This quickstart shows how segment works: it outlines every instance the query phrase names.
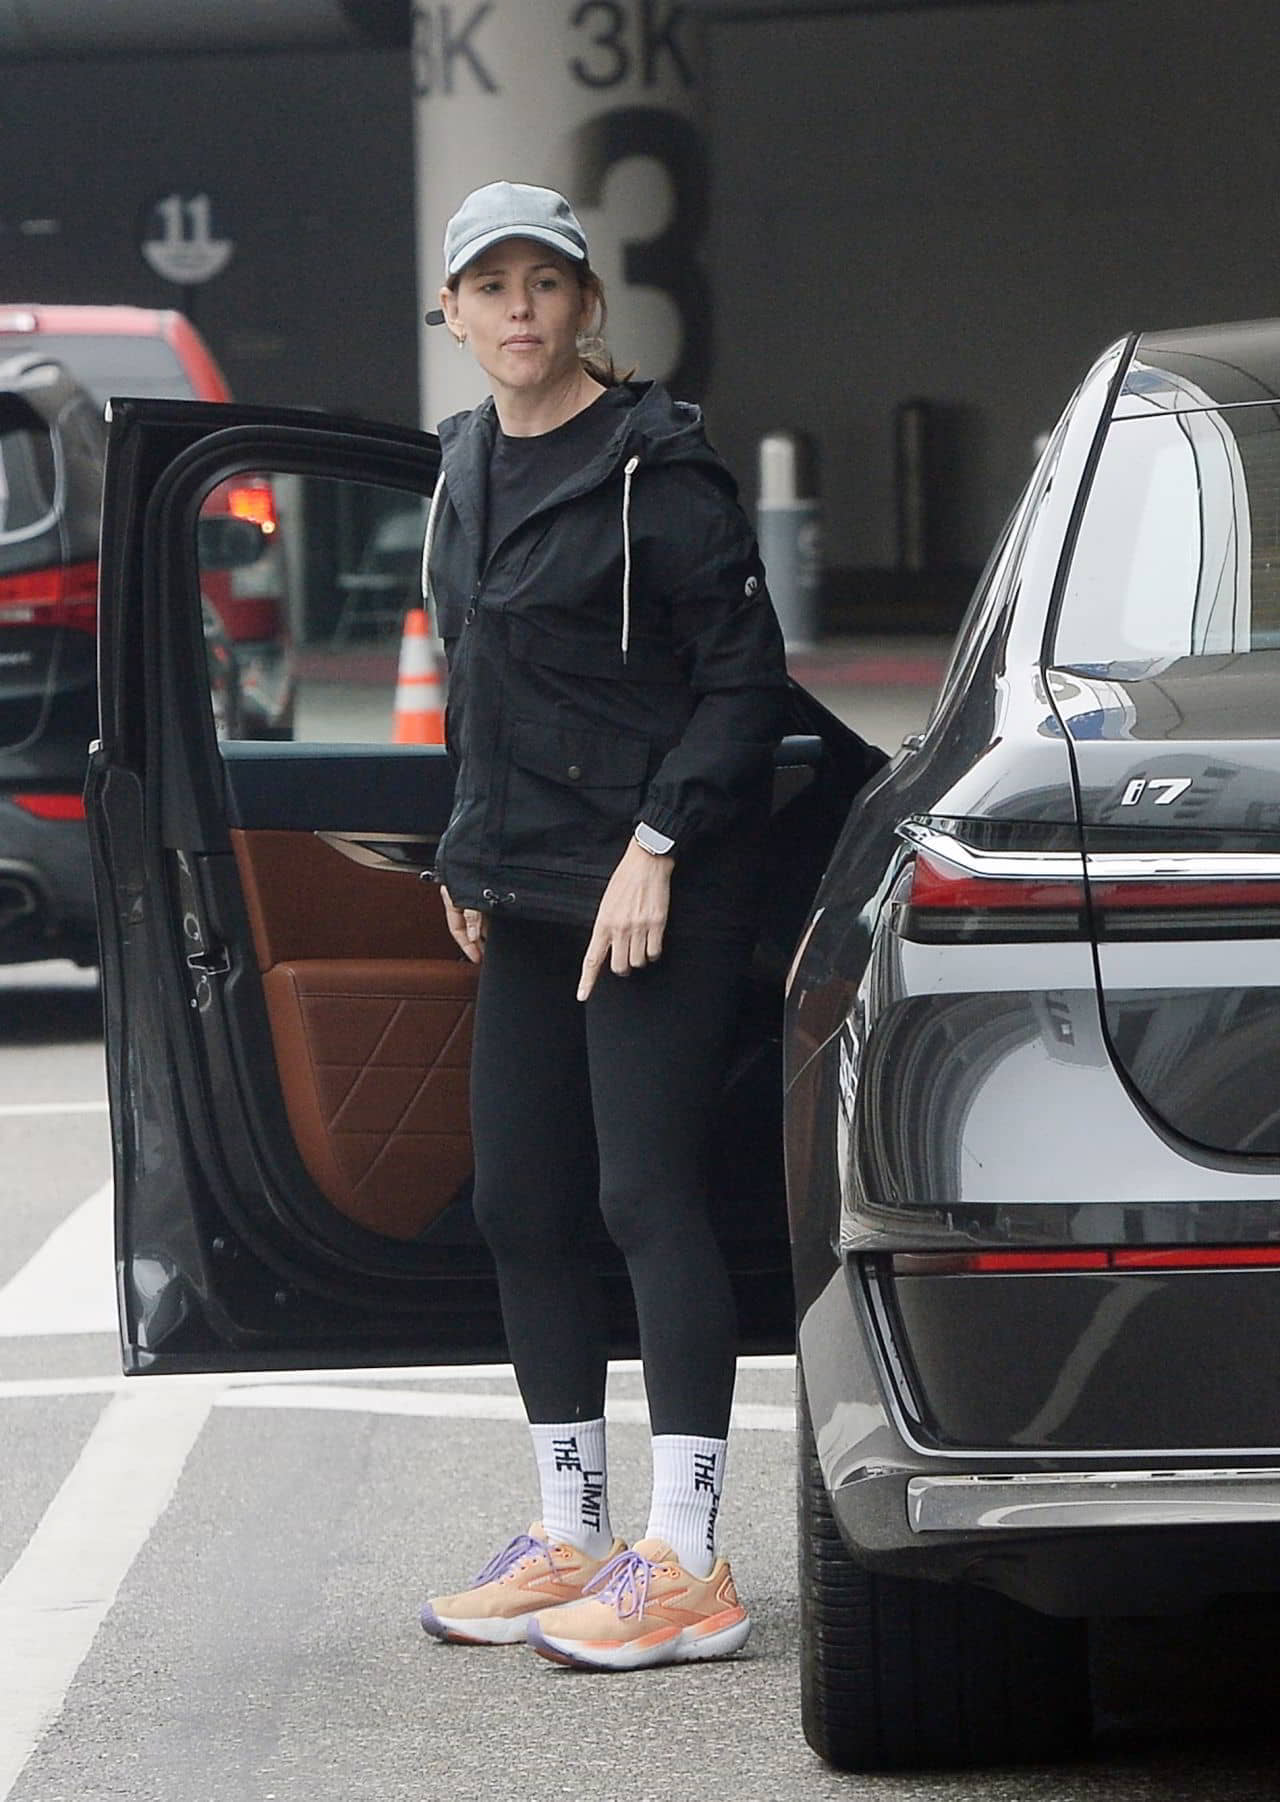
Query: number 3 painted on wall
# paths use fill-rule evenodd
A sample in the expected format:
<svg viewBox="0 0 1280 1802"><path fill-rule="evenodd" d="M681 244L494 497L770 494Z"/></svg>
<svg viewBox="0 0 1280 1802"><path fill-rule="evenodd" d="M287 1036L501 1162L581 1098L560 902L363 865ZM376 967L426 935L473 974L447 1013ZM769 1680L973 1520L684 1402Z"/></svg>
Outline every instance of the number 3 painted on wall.
<svg viewBox="0 0 1280 1802"><path fill-rule="evenodd" d="M635 156L659 161L670 178L675 204L667 227L653 239L626 242L623 247L623 276L628 285L654 288L668 295L677 309L681 330L681 345L677 364L668 377L668 385L679 398L702 399L709 381L713 359L711 308L707 280L697 260L705 235L709 215L707 158L701 134L689 120L661 108L633 107L610 111L586 122L571 135L569 150L572 161L574 198L585 207L601 206L608 174L616 164Z"/></svg>

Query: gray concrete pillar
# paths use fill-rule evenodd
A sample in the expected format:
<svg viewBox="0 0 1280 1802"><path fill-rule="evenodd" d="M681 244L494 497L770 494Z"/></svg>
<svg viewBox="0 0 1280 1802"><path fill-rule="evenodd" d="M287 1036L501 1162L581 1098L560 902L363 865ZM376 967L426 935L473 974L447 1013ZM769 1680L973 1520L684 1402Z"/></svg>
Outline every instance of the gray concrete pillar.
<svg viewBox="0 0 1280 1802"><path fill-rule="evenodd" d="M712 350L708 287L702 260L708 213L707 159L701 125L701 52L698 15L679 0L415 0L413 27L421 310L437 305L444 224L467 191L494 179L551 185L567 195L587 230L593 264L604 280L609 307L608 341L620 366L666 382L680 398L701 398L710 373ZM469 355L460 355L443 328L422 327L422 418L425 426L483 397L485 384Z"/></svg>

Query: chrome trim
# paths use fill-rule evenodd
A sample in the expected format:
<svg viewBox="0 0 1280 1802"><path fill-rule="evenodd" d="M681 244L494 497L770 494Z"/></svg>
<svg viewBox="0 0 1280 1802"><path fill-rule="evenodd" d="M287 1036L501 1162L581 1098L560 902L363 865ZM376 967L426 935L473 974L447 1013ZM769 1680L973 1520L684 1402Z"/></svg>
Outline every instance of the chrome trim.
<svg viewBox="0 0 1280 1802"><path fill-rule="evenodd" d="M344 832L316 831L316 837L345 856L366 867L418 876L431 869L440 835L420 835L374 832Z"/></svg>
<svg viewBox="0 0 1280 1802"><path fill-rule="evenodd" d="M1111 1528L1138 1526L1179 1526L1233 1522L1280 1521L1280 1468L1228 1469L1133 1469L1105 1471L911 1477L907 1485L907 1520L915 1533L973 1531Z"/></svg>
<svg viewBox="0 0 1280 1802"><path fill-rule="evenodd" d="M897 835L927 853L950 863L972 876L990 878L1080 880L1087 876L1096 880L1241 880L1280 879L1280 855L1261 853L1197 853L1175 852L1129 853L1086 853L1055 851L988 850L966 844L953 833L922 817L905 818L896 828Z"/></svg>
<svg viewBox="0 0 1280 1802"><path fill-rule="evenodd" d="M1175 404L1168 407L1154 407L1148 411L1121 410L1127 401L1131 405L1143 400L1153 400L1154 396L1142 394L1140 390L1127 388L1128 376L1117 398L1111 423L1130 422L1160 418L1168 419L1186 414L1223 413L1261 406L1275 406L1275 399L1208 403L1183 406ZM1181 395L1186 390L1174 389L1175 395Z"/></svg>
<svg viewBox="0 0 1280 1802"><path fill-rule="evenodd" d="M896 826L897 835L922 850L952 864L971 875L981 877L1083 879L1083 860L1079 852L1021 851L993 851L968 845L952 833L923 818L910 816Z"/></svg>

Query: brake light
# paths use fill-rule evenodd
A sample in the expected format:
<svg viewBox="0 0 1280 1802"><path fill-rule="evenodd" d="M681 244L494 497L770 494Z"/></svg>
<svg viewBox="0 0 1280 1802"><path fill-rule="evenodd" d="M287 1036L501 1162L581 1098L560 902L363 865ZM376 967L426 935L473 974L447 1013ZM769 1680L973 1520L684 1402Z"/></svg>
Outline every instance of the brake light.
<svg viewBox="0 0 1280 1802"><path fill-rule="evenodd" d="M906 938L930 943L1084 938L1090 930L1098 940L1280 936L1280 877L1273 857L1100 852L1082 859L1078 852L1010 850L987 851L935 833L917 847L898 912L898 930Z"/></svg>
<svg viewBox="0 0 1280 1802"><path fill-rule="evenodd" d="M1172 1268L1280 1267L1280 1246L1231 1246L1207 1249L1201 1247L1145 1248L1126 1248L1114 1250L1110 1255L1113 1268L1154 1270Z"/></svg>
<svg viewBox="0 0 1280 1802"><path fill-rule="evenodd" d="M1280 880L1237 876L1199 879L1193 875L1164 879L1157 877L1091 881L1091 897L1097 935L1100 940L1135 938L1195 938L1228 935L1234 937L1280 935Z"/></svg>
<svg viewBox="0 0 1280 1802"><path fill-rule="evenodd" d="M85 819L85 808L81 796L74 794L37 794L19 793L10 797L18 807L37 818L54 821Z"/></svg>
<svg viewBox="0 0 1280 1802"><path fill-rule="evenodd" d="M269 483L260 478L231 486L228 492L228 509L234 516L250 520L259 525L264 535L272 535L276 530L278 524L273 491Z"/></svg>
<svg viewBox="0 0 1280 1802"><path fill-rule="evenodd" d="M15 625L64 626L93 633L96 629L98 573L96 562L85 562L0 577L0 626Z"/></svg>
<svg viewBox="0 0 1280 1802"><path fill-rule="evenodd" d="M932 942L951 940L1040 940L1084 937L1086 916L1085 889L1078 858L1065 860L1074 866L1071 874L1061 875L1034 865L1048 860L1027 859L1027 867L1008 873L979 873L919 848L914 859L901 929L905 937Z"/></svg>
<svg viewBox="0 0 1280 1802"><path fill-rule="evenodd" d="M1079 880L1040 875L1008 877L972 874L923 852L917 853L909 898L910 906L932 909L974 908L981 910L1061 910L1068 906L1083 906L1085 885Z"/></svg>
<svg viewBox="0 0 1280 1802"><path fill-rule="evenodd" d="M890 1261L893 1273L899 1276L924 1275L1038 1273L1060 1273L1086 1270L1153 1271L1168 1269L1280 1268L1280 1245L1229 1246L1128 1247L1061 1250L1017 1250L895 1254Z"/></svg>

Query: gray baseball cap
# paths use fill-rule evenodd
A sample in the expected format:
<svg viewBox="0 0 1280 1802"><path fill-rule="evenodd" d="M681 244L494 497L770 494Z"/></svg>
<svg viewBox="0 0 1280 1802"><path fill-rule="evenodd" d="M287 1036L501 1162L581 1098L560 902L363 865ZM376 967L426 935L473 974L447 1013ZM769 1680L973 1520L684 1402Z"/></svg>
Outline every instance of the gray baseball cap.
<svg viewBox="0 0 1280 1802"><path fill-rule="evenodd" d="M575 263L587 261L586 233L565 197L552 189L498 180L470 193L447 223L444 237L444 259L446 279L459 274L470 262L501 240L517 237L543 243ZM443 314L437 309L426 314L428 323L443 323Z"/></svg>

